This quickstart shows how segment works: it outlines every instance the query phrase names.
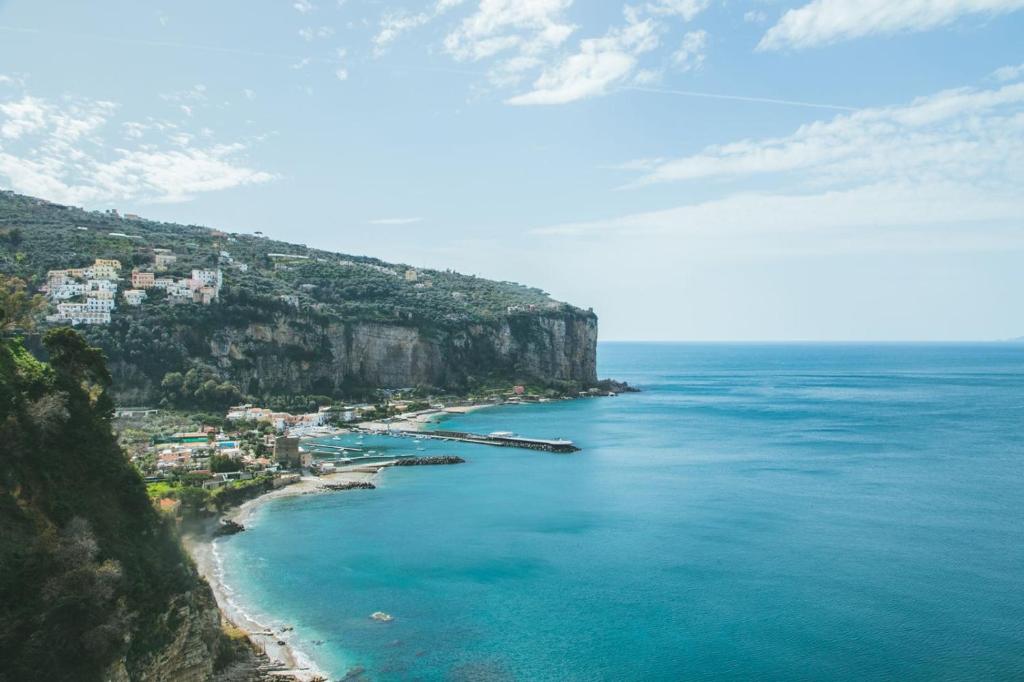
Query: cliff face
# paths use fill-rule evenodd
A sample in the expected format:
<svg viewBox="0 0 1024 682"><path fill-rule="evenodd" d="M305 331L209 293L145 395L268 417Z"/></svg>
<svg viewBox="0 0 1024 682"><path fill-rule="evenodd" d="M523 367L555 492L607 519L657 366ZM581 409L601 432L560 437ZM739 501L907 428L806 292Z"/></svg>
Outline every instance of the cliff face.
<svg viewBox="0 0 1024 682"><path fill-rule="evenodd" d="M252 323L244 327L220 329L209 337L209 354L217 366L236 383L254 393L256 384L264 391L286 388L295 392L325 392L348 383L361 386L406 387L425 386L456 390L468 387L476 381L492 377L556 385L563 384L590 385L596 381L597 320L594 316L568 313L507 318L490 324L476 324L455 330L429 332L413 327L364 322L336 322L321 326L305 324L296 318L280 316L269 322Z"/></svg>

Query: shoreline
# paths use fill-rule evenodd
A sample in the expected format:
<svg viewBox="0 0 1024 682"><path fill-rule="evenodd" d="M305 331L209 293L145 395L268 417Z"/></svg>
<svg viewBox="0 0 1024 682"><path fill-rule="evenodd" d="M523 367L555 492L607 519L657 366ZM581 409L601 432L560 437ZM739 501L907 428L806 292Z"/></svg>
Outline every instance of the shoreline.
<svg viewBox="0 0 1024 682"><path fill-rule="evenodd" d="M278 623L275 627L268 624L272 617L265 615L253 615L235 597L239 592L226 582L222 558L218 551L218 542L229 536L213 537L213 531L224 521L232 521L244 526L261 507L274 499L342 491L334 490L326 486L348 483L373 482L382 470L393 465L394 460L368 464L352 464L319 477L306 474L296 483L264 493L226 510L200 532L183 534L182 543L196 565L199 573L209 584L225 621L245 633L254 646L261 650L276 667L268 676L307 682L332 679L331 675L317 666L312 656L299 649L294 642L295 633L290 624ZM365 422L355 425L355 430L368 433L401 432L412 434L425 431L429 425L449 417L462 415L488 408L532 403L494 403L488 402L437 409L433 408L399 416L387 421Z"/></svg>
<svg viewBox="0 0 1024 682"><path fill-rule="evenodd" d="M391 461L369 465L357 465L322 477L303 476L298 483L265 493L226 511L201 532L183 534L182 543L194 562L200 575L208 582L225 621L245 633L254 646L265 652L268 659L278 667L268 675L307 682L320 678L332 679L331 675L318 667L311 656L298 648L293 641L294 635L291 624L269 624L270 617L251 614L236 596L242 593L235 589L225 580L223 560L218 550L218 542L229 536L214 537L212 533L222 520L229 520L244 525L262 506L275 499L305 495L338 492L325 486L354 482L372 482Z"/></svg>
<svg viewBox="0 0 1024 682"><path fill-rule="evenodd" d="M442 420L448 416L462 415L488 408L524 404L522 403L481 403L468 405L449 407L437 409L433 408L392 417L390 421L381 420L359 423L355 425L359 429L371 432L381 432L394 431L414 433L424 431L429 424Z"/></svg>

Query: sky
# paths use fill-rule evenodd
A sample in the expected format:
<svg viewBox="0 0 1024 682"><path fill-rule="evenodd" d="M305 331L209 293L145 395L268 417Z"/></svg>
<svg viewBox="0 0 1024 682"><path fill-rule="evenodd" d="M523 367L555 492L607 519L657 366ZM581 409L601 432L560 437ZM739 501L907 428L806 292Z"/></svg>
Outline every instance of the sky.
<svg viewBox="0 0 1024 682"><path fill-rule="evenodd" d="M0 186L58 202L269 236L320 248L529 284L599 314L602 340L996 340L1024 335L1024 0L265 0L0 0Z"/></svg>

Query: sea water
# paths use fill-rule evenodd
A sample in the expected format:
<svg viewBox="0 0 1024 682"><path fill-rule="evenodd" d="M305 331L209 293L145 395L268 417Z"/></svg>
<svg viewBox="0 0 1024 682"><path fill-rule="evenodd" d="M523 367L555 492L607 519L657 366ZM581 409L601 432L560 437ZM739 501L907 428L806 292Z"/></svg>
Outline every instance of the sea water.
<svg viewBox="0 0 1024 682"><path fill-rule="evenodd" d="M444 428L573 439L583 450L572 455L428 441L365 438L364 443L396 453L461 455L465 465L389 469L379 479L379 489L275 500L261 509L247 531L222 541L228 580L255 609L276 623L294 626L295 642L338 678L358 664L374 680L993 679L1024 678L1024 345L753 345L601 344L601 374L637 384L642 394L494 408L445 420ZM369 619L376 610L394 615L391 623Z"/></svg>

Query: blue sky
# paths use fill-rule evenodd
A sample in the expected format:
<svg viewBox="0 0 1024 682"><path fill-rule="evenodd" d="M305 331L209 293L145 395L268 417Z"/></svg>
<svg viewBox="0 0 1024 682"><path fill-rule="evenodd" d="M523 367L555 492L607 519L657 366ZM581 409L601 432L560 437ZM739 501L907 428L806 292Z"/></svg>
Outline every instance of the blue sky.
<svg viewBox="0 0 1024 682"><path fill-rule="evenodd" d="M636 0L627 3L572 0L236 0L163 2L0 0L0 186L58 201L269 235L314 246L541 286L557 297L598 311L604 339L858 340L1006 338L1024 331L1024 0Z"/></svg>

